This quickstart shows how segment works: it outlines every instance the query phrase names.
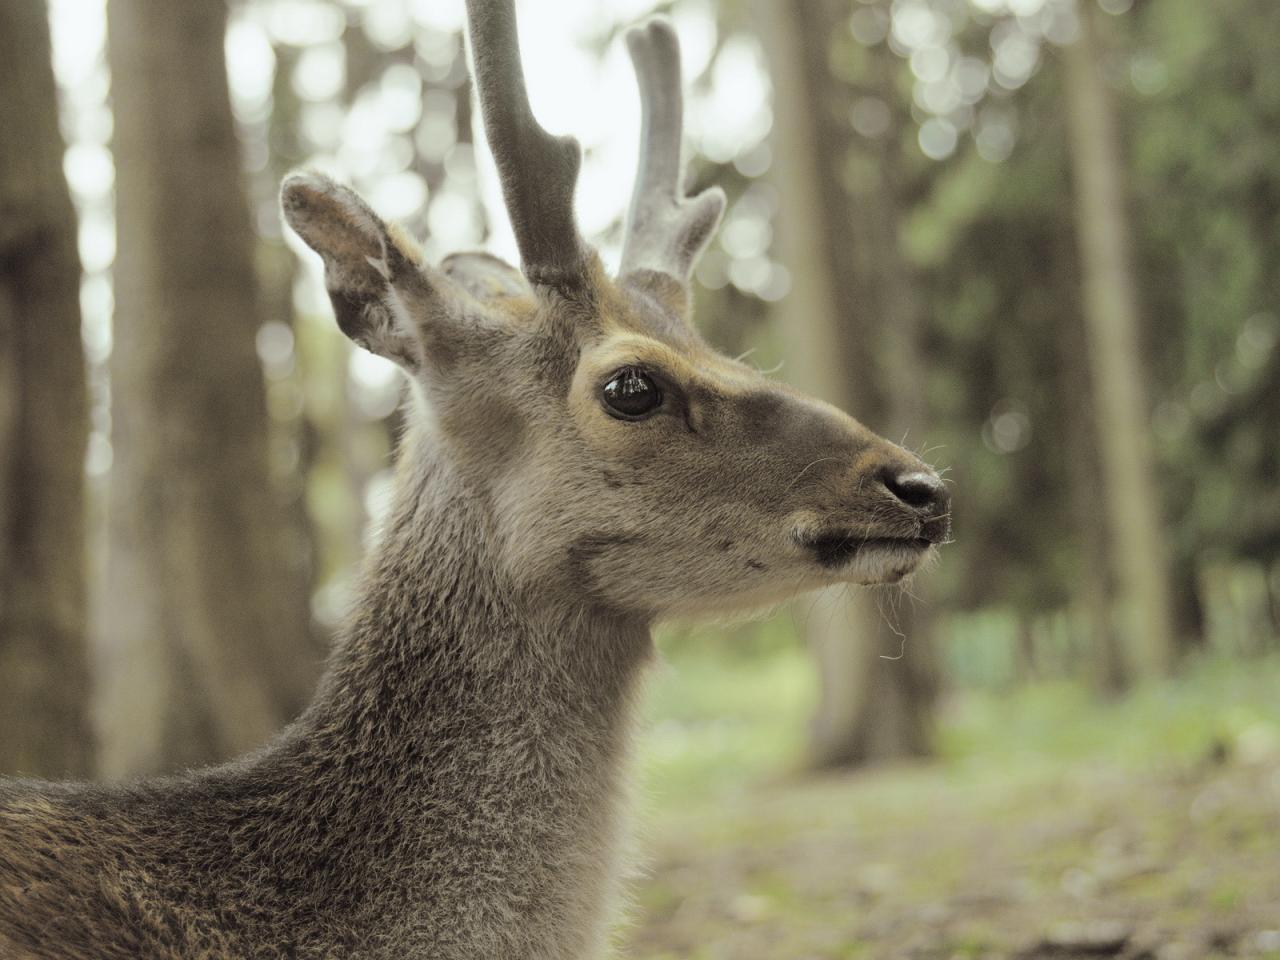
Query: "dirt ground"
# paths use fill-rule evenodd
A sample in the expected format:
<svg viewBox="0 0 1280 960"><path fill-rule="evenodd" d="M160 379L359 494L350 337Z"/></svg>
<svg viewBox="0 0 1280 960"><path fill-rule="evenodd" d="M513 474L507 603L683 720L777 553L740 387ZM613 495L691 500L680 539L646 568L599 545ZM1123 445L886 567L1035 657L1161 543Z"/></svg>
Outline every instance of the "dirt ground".
<svg viewBox="0 0 1280 960"><path fill-rule="evenodd" d="M1236 957L1280 959L1280 758L1272 748L1251 756L1234 749L1209 752L1195 763L1122 766L1089 760L1020 762L972 769L954 765L907 767L836 777L798 779L742 791L730 799L649 817L638 844L650 856L646 876L634 884L633 924L622 933L622 956L638 960L805 960L809 958L1119 958L1159 960Z"/></svg>

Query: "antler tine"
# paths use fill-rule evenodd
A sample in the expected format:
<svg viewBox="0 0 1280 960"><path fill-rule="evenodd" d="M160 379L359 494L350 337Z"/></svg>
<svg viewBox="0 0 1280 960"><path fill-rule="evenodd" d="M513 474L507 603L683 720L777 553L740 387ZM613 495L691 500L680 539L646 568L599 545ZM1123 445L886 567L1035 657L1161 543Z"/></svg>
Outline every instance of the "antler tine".
<svg viewBox="0 0 1280 960"><path fill-rule="evenodd" d="M473 67L487 139L496 162L505 201L517 241L525 275L536 284L559 285L582 277L585 255L573 212L573 195L581 160L581 150L575 138L552 136L538 124L530 108L520 54L513 0L466 0Z"/></svg>
<svg viewBox="0 0 1280 960"><path fill-rule="evenodd" d="M718 224L726 203L723 191L715 186L690 199L683 196L681 157L682 135L682 94L678 39L669 22L658 17L628 32L627 41L639 82L642 105L642 130L639 167L631 204L621 266L622 274L645 269L665 273L686 284L695 261Z"/></svg>

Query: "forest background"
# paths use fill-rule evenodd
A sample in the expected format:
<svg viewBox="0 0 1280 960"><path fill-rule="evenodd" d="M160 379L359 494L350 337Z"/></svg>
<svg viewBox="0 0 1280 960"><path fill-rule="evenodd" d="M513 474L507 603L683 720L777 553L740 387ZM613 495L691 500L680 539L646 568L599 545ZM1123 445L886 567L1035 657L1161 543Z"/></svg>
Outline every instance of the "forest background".
<svg viewBox="0 0 1280 960"><path fill-rule="evenodd" d="M587 148L577 202L584 230L615 263L639 132L639 107L619 33L653 11L671 15L683 42L693 187L720 182L731 199L722 231L698 269L697 317L714 345L834 401L943 469L955 496L955 543L905 592L828 591L751 625L664 629L643 753L644 831L656 848L623 939L636 957L1280 956L1280 78L1280 19L1271 0L625 0L520 6L534 110L550 130L577 134ZM295 715L309 697L387 494L402 384L394 368L337 336L314 258L281 229L275 197L283 173L310 164L349 182L423 238L430 256L477 246L515 257L465 71L461 0L5 0L0 14L0 772L112 778L176 770L250 750Z"/></svg>

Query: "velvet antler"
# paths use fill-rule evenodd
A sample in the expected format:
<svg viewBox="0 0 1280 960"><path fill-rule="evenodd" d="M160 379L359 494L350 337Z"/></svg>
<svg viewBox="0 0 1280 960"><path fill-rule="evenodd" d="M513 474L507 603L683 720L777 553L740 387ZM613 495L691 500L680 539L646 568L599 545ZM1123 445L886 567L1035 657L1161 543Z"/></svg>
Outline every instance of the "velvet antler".
<svg viewBox="0 0 1280 960"><path fill-rule="evenodd" d="M631 203L621 265L622 274L648 269L668 275L686 288L692 268L719 221L725 206L724 192L715 186L690 199L684 196L682 185L682 97L678 39L670 24L664 19L655 19L628 32L627 41L639 82L642 105L642 132L639 167Z"/></svg>
<svg viewBox="0 0 1280 960"><path fill-rule="evenodd" d="M487 139L496 161L505 201L520 251L522 269L532 283L556 286L573 283L584 275L585 249L578 232L573 209L573 195L581 160L581 150L575 138L552 136L538 124L531 111L521 61L513 0L466 0L473 67Z"/></svg>

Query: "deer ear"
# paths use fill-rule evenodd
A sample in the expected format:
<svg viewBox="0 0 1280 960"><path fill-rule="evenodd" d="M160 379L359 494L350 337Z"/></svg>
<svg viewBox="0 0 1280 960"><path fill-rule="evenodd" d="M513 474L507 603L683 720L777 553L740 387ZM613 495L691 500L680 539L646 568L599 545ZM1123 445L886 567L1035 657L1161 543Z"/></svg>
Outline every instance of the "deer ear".
<svg viewBox="0 0 1280 960"><path fill-rule="evenodd" d="M281 205L286 222L324 260L325 280L339 327L347 337L370 351L393 361L412 371L421 365L421 347L400 310L396 310L391 286L396 279L416 272L417 253L400 231L390 229L354 191L312 171L288 175L281 188Z"/></svg>
<svg viewBox="0 0 1280 960"><path fill-rule="evenodd" d="M451 253L441 264L443 273L477 299L484 300L496 297L530 295L532 291L523 274L517 269L499 258L484 252Z"/></svg>

